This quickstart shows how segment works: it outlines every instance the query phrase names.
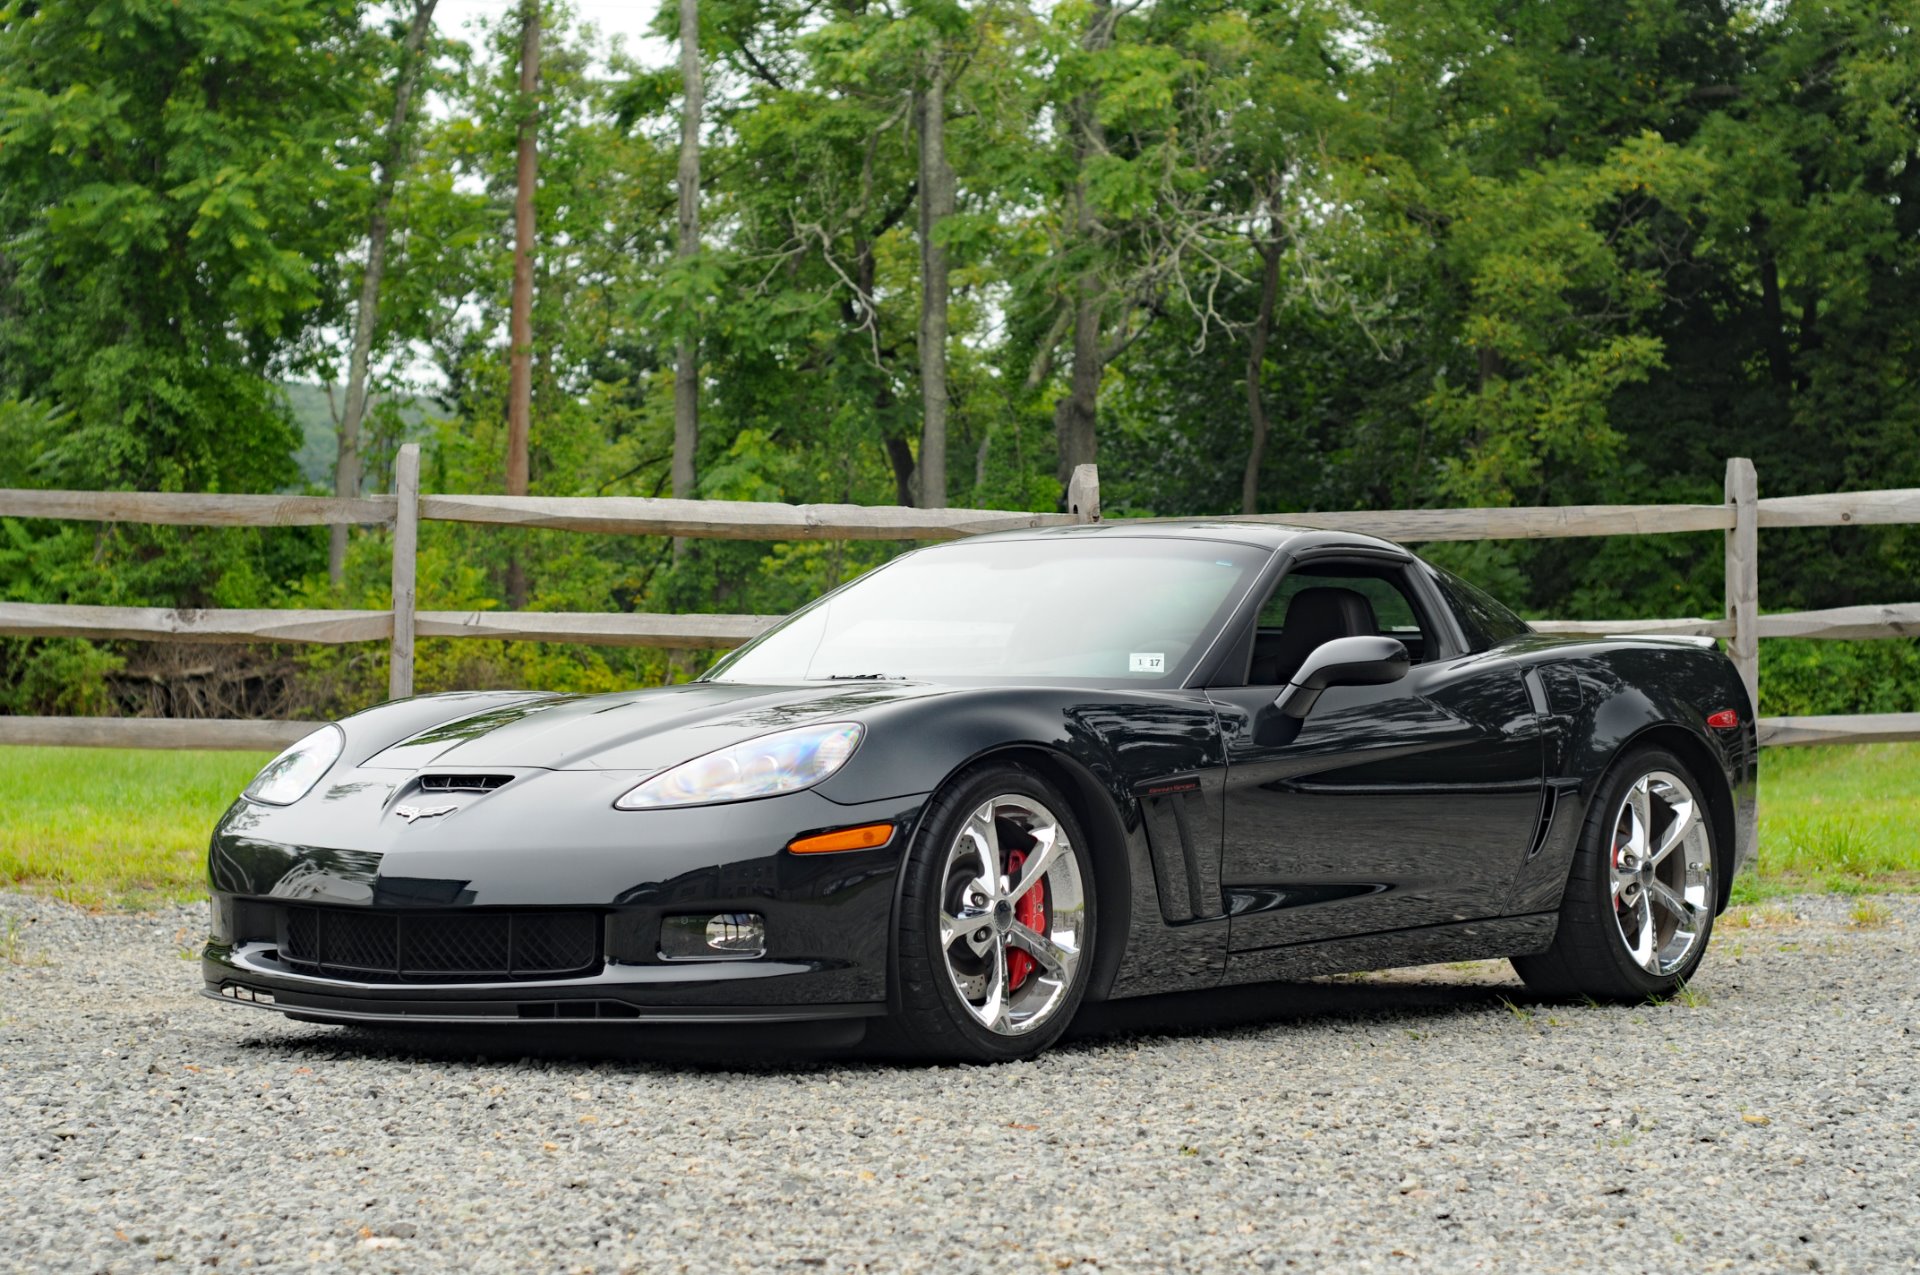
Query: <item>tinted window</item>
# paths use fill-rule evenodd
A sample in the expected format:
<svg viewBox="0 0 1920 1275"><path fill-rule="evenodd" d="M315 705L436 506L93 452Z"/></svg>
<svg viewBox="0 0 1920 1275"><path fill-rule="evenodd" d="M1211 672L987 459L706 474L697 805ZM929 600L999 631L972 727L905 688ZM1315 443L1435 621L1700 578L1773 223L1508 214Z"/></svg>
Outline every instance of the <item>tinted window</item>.
<svg viewBox="0 0 1920 1275"><path fill-rule="evenodd" d="M1289 628L1290 613L1295 597L1308 589L1333 589L1361 595L1373 614L1364 631L1392 637L1405 644L1412 664L1430 660L1438 648L1410 590L1402 567L1341 561L1308 563L1291 570L1273 589L1260 610L1244 678L1249 685L1276 685L1289 679L1312 648L1328 637L1323 627L1308 617L1301 628Z"/></svg>
<svg viewBox="0 0 1920 1275"><path fill-rule="evenodd" d="M1180 686L1271 554L1249 546L1167 538L1103 536L956 543L904 555L802 611L714 667L710 679L733 682L781 682L869 676L988 682L1015 680L1160 687Z"/></svg>
<svg viewBox="0 0 1920 1275"><path fill-rule="evenodd" d="M1391 636L1423 636L1419 619L1399 582L1378 576L1349 574L1352 568L1308 568L1293 571L1279 583L1263 608L1258 622L1261 629L1278 629L1284 626L1288 605L1298 592L1309 587L1337 587L1361 593L1371 604L1379 632Z"/></svg>
<svg viewBox="0 0 1920 1275"><path fill-rule="evenodd" d="M1531 632L1530 627L1512 612L1479 588L1445 571L1430 567L1441 590L1455 614L1472 650L1484 650Z"/></svg>

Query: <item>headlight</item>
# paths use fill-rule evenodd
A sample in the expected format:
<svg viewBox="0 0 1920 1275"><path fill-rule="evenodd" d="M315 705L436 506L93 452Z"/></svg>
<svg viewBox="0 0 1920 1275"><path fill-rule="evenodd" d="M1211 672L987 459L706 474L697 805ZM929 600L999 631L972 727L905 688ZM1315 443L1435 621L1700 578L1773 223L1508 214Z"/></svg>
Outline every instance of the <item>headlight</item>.
<svg viewBox="0 0 1920 1275"><path fill-rule="evenodd" d="M263 768L244 792L249 799L266 804L288 805L302 798L339 758L344 746L344 734L337 726L329 725L308 735L285 750Z"/></svg>
<svg viewBox="0 0 1920 1275"><path fill-rule="evenodd" d="M618 798L615 807L630 810L694 804L724 803L804 790L821 782L840 769L853 754L863 735L863 727L855 723L838 723L806 727L767 735L693 759L648 779Z"/></svg>

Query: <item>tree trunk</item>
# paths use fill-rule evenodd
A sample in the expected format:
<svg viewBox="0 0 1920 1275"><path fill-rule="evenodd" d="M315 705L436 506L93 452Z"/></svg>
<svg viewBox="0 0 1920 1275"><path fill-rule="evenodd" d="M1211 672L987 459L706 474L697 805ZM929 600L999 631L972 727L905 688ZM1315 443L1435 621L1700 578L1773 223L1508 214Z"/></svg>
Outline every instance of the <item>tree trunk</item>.
<svg viewBox="0 0 1920 1275"><path fill-rule="evenodd" d="M1073 331L1073 357L1068 393L1055 406L1055 421L1058 449L1058 475L1063 492L1076 466L1097 462L1097 396L1103 370L1100 345L1103 294L1099 282L1091 275L1083 277L1077 285Z"/></svg>
<svg viewBox="0 0 1920 1275"><path fill-rule="evenodd" d="M1100 342L1106 291L1096 272L1090 270L1077 281L1073 322L1073 363L1068 393L1055 407L1055 421L1058 450L1058 477L1063 494L1076 466L1096 462L1097 397L1104 367ZM1075 98L1070 111L1077 175L1072 196L1074 233L1080 243L1091 241L1097 229L1085 174L1087 164L1105 148L1105 137L1092 90ZM1091 53L1110 45L1113 17L1111 0L1095 0L1081 43Z"/></svg>
<svg viewBox="0 0 1920 1275"><path fill-rule="evenodd" d="M1784 400L1790 395L1794 385L1793 356L1788 344L1785 328L1785 318L1776 259L1770 251L1762 251L1759 263L1759 273L1762 292L1762 307L1764 320L1763 341L1772 381L1779 396Z"/></svg>
<svg viewBox="0 0 1920 1275"><path fill-rule="evenodd" d="M910 445L906 439L896 436L887 436L883 441L896 486L896 502L902 506L913 506L913 480L915 472L915 463Z"/></svg>
<svg viewBox="0 0 1920 1275"><path fill-rule="evenodd" d="M510 346L506 488L507 495L526 495L529 487L529 445L531 402L532 303L534 235L534 196L537 177L537 106L534 100L538 85L541 16L538 0L523 0L519 87L524 115L519 126L514 214L515 245L510 313ZM525 607L529 588L517 552L509 557L507 582L508 606L514 610Z"/></svg>
<svg viewBox="0 0 1920 1275"><path fill-rule="evenodd" d="M1269 342L1277 294L1281 245L1270 221L1268 239L1257 244L1263 265L1259 308L1250 339L1245 386L1252 436L1242 482L1241 511L1246 514L1257 514L1259 479L1269 436L1269 421L1264 407L1262 378L1264 360Z"/></svg>
<svg viewBox="0 0 1920 1275"><path fill-rule="evenodd" d="M953 214L956 205L955 176L948 161L945 144L945 58L936 63L920 104L920 205L919 232L922 273L922 301L919 334L919 352L923 409L923 423L919 459L921 507L942 508L947 506L947 444L948 416L947 359L949 286L948 251L935 240L945 220Z"/></svg>
<svg viewBox="0 0 1920 1275"><path fill-rule="evenodd" d="M700 132L704 98L703 71L699 48L699 0L679 0L681 67L684 98L678 171L678 257L684 261L697 255L700 244ZM673 453L671 467L672 494L677 498L691 498L696 480L695 464L698 438L699 374L697 341L689 334L680 339L676 352Z"/></svg>
<svg viewBox="0 0 1920 1275"><path fill-rule="evenodd" d="M370 357L375 335L390 230L389 209L399 174L408 164L410 147L409 128L411 104L424 61L420 55L439 0L416 0L396 77L395 98L386 133L385 149L376 178L368 226L368 257L355 312L345 407L337 432L336 495L357 498L361 483L360 433L367 406ZM330 529L329 578L336 587L343 582L348 526L336 525Z"/></svg>

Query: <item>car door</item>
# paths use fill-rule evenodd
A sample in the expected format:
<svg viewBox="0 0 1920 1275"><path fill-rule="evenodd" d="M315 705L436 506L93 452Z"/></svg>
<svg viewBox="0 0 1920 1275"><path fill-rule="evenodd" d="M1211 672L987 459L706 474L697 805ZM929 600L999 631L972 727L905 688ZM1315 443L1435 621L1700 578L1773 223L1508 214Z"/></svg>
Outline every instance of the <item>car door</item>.
<svg viewBox="0 0 1920 1275"><path fill-rule="evenodd" d="M1261 725L1287 674L1252 658L1238 685L1209 688L1222 728L1227 766L1220 880L1231 920L1230 948L1239 951L1496 916L1533 839L1541 807L1542 761L1539 724L1519 669L1496 653L1472 650L1442 601L1407 564L1382 557L1317 557L1290 567L1260 611L1250 653L1279 643L1291 595L1310 587L1362 593L1373 604L1378 631L1405 641L1413 662L1404 679L1387 685L1333 687L1325 691L1292 738L1268 738Z"/></svg>

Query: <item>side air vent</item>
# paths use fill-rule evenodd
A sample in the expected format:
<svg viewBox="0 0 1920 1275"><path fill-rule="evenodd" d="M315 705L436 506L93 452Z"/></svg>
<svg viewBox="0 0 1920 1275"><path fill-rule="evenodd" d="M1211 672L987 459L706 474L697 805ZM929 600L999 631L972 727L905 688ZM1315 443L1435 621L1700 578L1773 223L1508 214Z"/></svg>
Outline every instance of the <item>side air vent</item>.
<svg viewBox="0 0 1920 1275"><path fill-rule="evenodd" d="M1198 777L1180 777L1142 785L1135 790L1140 795L1163 920L1174 923L1220 916L1224 910L1218 870L1217 825L1207 820L1207 801ZM1211 855L1205 851L1209 844L1216 848Z"/></svg>
<svg viewBox="0 0 1920 1275"><path fill-rule="evenodd" d="M501 774L481 774L450 773L421 775L418 787L423 791L437 792L456 791L490 791L505 786L514 776Z"/></svg>
<svg viewBox="0 0 1920 1275"><path fill-rule="evenodd" d="M1535 832L1525 859L1529 862L1544 848L1551 830L1559 796L1558 790L1550 785L1544 789Z"/></svg>

